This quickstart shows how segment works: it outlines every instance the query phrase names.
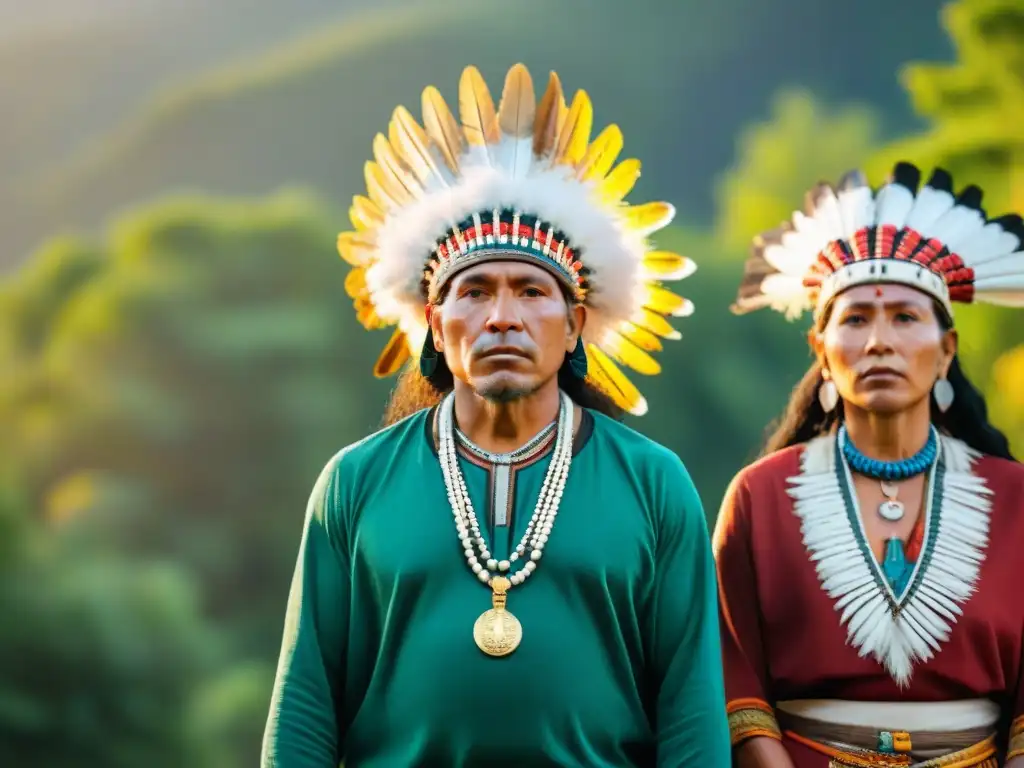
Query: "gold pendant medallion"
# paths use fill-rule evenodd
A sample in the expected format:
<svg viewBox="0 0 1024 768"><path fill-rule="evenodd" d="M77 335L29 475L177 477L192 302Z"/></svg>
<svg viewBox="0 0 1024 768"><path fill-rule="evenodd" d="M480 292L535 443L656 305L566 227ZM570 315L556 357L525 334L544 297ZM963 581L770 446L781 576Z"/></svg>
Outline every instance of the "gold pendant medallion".
<svg viewBox="0 0 1024 768"><path fill-rule="evenodd" d="M482 614L475 622L473 632L475 642L483 652L493 657L507 656L517 649L522 639L522 628L518 619L505 608L507 591L510 585L509 579L496 575L491 582L493 607Z"/></svg>

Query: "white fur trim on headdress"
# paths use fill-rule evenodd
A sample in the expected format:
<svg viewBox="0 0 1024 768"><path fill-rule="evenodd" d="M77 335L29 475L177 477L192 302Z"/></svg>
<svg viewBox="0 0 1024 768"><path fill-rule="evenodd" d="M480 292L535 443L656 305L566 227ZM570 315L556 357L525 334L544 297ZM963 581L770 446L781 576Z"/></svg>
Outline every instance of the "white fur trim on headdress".
<svg viewBox="0 0 1024 768"><path fill-rule="evenodd" d="M642 261L648 247L641 231L625 229L615 211L600 206L593 182L582 184L571 176L571 169L561 167L536 172L523 178L511 179L500 167L480 166L466 170L459 184L421 198L385 221L378 233L379 260L367 270L367 283L381 319L397 321L404 317L423 317L422 279L425 260L448 231L474 213L495 208L510 208L541 216L544 221L567 233L591 273L589 278L587 340L600 343L607 326L629 319L643 299L638 291Z"/></svg>

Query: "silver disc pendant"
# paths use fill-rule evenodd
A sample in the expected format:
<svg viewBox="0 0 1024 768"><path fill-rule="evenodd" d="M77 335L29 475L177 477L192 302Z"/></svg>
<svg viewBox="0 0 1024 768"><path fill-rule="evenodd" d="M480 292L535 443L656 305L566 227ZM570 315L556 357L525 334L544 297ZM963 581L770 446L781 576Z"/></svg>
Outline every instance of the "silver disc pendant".
<svg viewBox="0 0 1024 768"><path fill-rule="evenodd" d="M905 511L904 505L901 502L890 499L881 503L878 508L879 515L884 519L890 522L897 522L903 518Z"/></svg>

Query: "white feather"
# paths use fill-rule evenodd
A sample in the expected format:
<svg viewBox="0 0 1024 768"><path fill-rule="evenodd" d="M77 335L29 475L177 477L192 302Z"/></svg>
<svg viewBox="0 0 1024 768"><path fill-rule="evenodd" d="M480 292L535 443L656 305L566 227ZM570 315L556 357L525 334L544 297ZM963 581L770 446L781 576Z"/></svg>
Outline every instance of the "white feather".
<svg viewBox="0 0 1024 768"><path fill-rule="evenodd" d="M870 187L864 185L842 190L839 194L839 204L842 213L844 236L850 240L857 231L872 224L875 216L874 201Z"/></svg>
<svg viewBox="0 0 1024 768"><path fill-rule="evenodd" d="M1024 274L1024 252L1017 252L984 263L973 267L976 281L999 277L1006 277Z"/></svg>
<svg viewBox="0 0 1024 768"><path fill-rule="evenodd" d="M789 494L794 500L794 512L801 520L802 537L823 589L834 601L840 624L847 627L848 642L863 656L876 659L901 688L910 682L914 664L929 660L940 651L965 603L974 591L985 556L992 494L983 478L972 473L977 454L961 442L942 436L940 451L946 466L943 482L941 511L926 509L926 523L939 514L938 532L926 534L925 546L932 554L926 566L920 560L912 578L917 588L899 602L900 609L895 618L889 606L895 597L887 585L872 554L860 545L866 536L858 512L853 510L854 523L846 509L840 477L834 462L835 436L824 436L811 441L803 450L800 475L789 479ZM845 484L853 483L844 464L841 470Z"/></svg>
<svg viewBox="0 0 1024 768"><path fill-rule="evenodd" d="M841 238L845 235L843 218L839 203L834 190L830 187L820 187L817 199L815 203L814 219L820 231L821 236L825 239L823 247L830 242Z"/></svg>
<svg viewBox="0 0 1024 768"><path fill-rule="evenodd" d="M951 193L928 186L924 186L919 192L911 209L906 216L905 226L922 234L928 232L930 227L954 207L955 199Z"/></svg>
<svg viewBox="0 0 1024 768"><path fill-rule="evenodd" d="M493 152L499 166L507 169L509 176L514 179L524 178L529 174L536 159L533 154L533 135L521 138L503 135L501 141Z"/></svg>
<svg viewBox="0 0 1024 768"><path fill-rule="evenodd" d="M1018 271L1016 273L983 278L975 281L975 293L982 295L985 302L1006 306L1020 307L1024 306L1024 272Z"/></svg>
<svg viewBox="0 0 1024 768"><path fill-rule="evenodd" d="M1000 224L993 222L989 222L976 237L967 242L956 244L956 251L968 266L975 267L990 261L1004 257L1016 251L1022 244L1019 238L1011 232L1004 230Z"/></svg>
<svg viewBox="0 0 1024 768"><path fill-rule="evenodd" d="M928 238L934 238L945 245L952 253L959 253L961 244L966 243L980 235L985 223L981 214L976 210L961 206L956 206L923 230L918 230Z"/></svg>
<svg viewBox="0 0 1024 768"><path fill-rule="evenodd" d="M914 202L914 195L907 187L894 183L889 183L880 190L876 198L876 226L892 225L902 229Z"/></svg>
<svg viewBox="0 0 1024 768"><path fill-rule="evenodd" d="M785 274L774 274L766 277L761 284L761 289L768 306L777 311L784 312L787 319L796 319L802 312L811 308L811 303L803 284L801 277Z"/></svg>

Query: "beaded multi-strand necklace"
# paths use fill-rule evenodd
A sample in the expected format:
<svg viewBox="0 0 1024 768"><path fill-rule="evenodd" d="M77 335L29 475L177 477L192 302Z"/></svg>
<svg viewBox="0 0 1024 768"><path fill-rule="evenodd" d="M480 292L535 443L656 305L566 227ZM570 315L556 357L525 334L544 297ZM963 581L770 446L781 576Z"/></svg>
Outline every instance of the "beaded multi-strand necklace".
<svg viewBox="0 0 1024 768"><path fill-rule="evenodd" d="M483 652L492 656L504 656L513 652L521 643L522 627L519 621L506 607L508 589L523 583L536 569L557 515L572 459L574 412L572 400L564 393L560 393L560 405L557 421L553 427L557 432L553 453L535 509L520 543L507 559L499 561L493 557L482 534L458 461L456 444L459 440L454 418L454 395L447 396L440 406L438 416L439 460L458 535L469 567L492 591L492 608L484 612L474 624L474 639ZM517 569L514 565L522 560L522 566Z"/></svg>

